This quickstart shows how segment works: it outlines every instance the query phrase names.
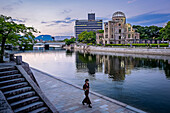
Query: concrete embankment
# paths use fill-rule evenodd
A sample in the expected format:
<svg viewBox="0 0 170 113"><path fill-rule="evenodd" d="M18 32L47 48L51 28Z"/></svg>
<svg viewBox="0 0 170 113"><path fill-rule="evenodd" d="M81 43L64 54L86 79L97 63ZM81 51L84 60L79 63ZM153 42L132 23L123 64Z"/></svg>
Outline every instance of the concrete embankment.
<svg viewBox="0 0 170 113"><path fill-rule="evenodd" d="M110 52L119 53L123 53L138 54L142 54L157 55L166 55L170 56L170 48L159 48L161 49L155 48L125 48L111 47L107 47L91 46L74 46L74 49L77 50L85 50L90 52L90 51L105 52Z"/></svg>
<svg viewBox="0 0 170 113"><path fill-rule="evenodd" d="M84 97L84 93L81 87L74 84L69 81L64 80L57 77L55 76L57 75L51 75L47 73L41 71L34 68L31 68L40 87L43 92L47 97L53 104L60 113L146 113L146 112L131 106L126 104L97 93L92 91L90 91L90 100L91 98L93 108L91 109L81 103Z"/></svg>

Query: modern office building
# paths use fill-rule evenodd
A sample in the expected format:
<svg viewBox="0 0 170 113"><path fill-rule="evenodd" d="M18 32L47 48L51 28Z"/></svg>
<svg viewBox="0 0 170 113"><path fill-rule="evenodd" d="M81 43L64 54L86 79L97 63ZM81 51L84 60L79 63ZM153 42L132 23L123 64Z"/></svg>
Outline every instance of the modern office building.
<svg viewBox="0 0 170 113"><path fill-rule="evenodd" d="M102 29L102 22L103 24L102 20L95 20L95 13L89 13L88 16L88 20L76 20L75 23L75 37L78 38L78 35L82 33L84 31L90 32L91 31L95 31L95 32Z"/></svg>
<svg viewBox="0 0 170 113"><path fill-rule="evenodd" d="M104 25L104 32L103 36L99 33L96 34L96 40L98 44L125 44L134 42L139 40L140 38L140 34L134 31L136 30L132 28L131 24L126 23L126 17L124 13L119 11L117 12L115 12L112 17L112 21L105 22Z"/></svg>

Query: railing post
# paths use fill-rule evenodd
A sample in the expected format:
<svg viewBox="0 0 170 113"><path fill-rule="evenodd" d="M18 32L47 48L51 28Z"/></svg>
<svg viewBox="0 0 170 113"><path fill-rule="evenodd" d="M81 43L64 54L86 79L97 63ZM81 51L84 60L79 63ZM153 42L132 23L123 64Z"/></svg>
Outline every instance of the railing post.
<svg viewBox="0 0 170 113"><path fill-rule="evenodd" d="M22 63L22 56L16 56L16 63L17 65L21 65Z"/></svg>

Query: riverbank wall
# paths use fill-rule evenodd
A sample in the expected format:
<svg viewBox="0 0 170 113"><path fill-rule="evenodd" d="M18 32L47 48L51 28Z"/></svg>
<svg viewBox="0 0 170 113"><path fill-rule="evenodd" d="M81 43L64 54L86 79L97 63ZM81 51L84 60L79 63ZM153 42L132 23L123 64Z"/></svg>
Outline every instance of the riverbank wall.
<svg viewBox="0 0 170 113"><path fill-rule="evenodd" d="M74 46L74 49L77 50L82 50L90 52L92 51L99 52L107 52L118 53L122 53L137 54L141 54L156 55L163 55L170 56L170 48L125 48L121 47L123 48L117 47L109 47L93 46Z"/></svg>

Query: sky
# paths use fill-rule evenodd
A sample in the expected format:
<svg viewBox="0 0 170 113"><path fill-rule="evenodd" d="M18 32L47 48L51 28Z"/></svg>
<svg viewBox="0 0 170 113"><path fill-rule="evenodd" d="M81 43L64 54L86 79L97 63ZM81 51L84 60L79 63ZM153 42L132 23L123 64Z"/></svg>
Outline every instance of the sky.
<svg viewBox="0 0 170 113"><path fill-rule="evenodd" d="M15 22L29 26L33 27L40 31L42 33L36 34L35 33L36 36L41 35L64 36L74 36L74 28L75 20L78 19L87 19L88 13L93 11L96 15L96 19L103 19L104 23L111 19L113 13L117 11L121 11L124 12L127 18L127 23L134 25L150 26L151 25L164 26L169 20L170 22L170 0L0 0L0 15L2 15L11 16Z"/></svg>

